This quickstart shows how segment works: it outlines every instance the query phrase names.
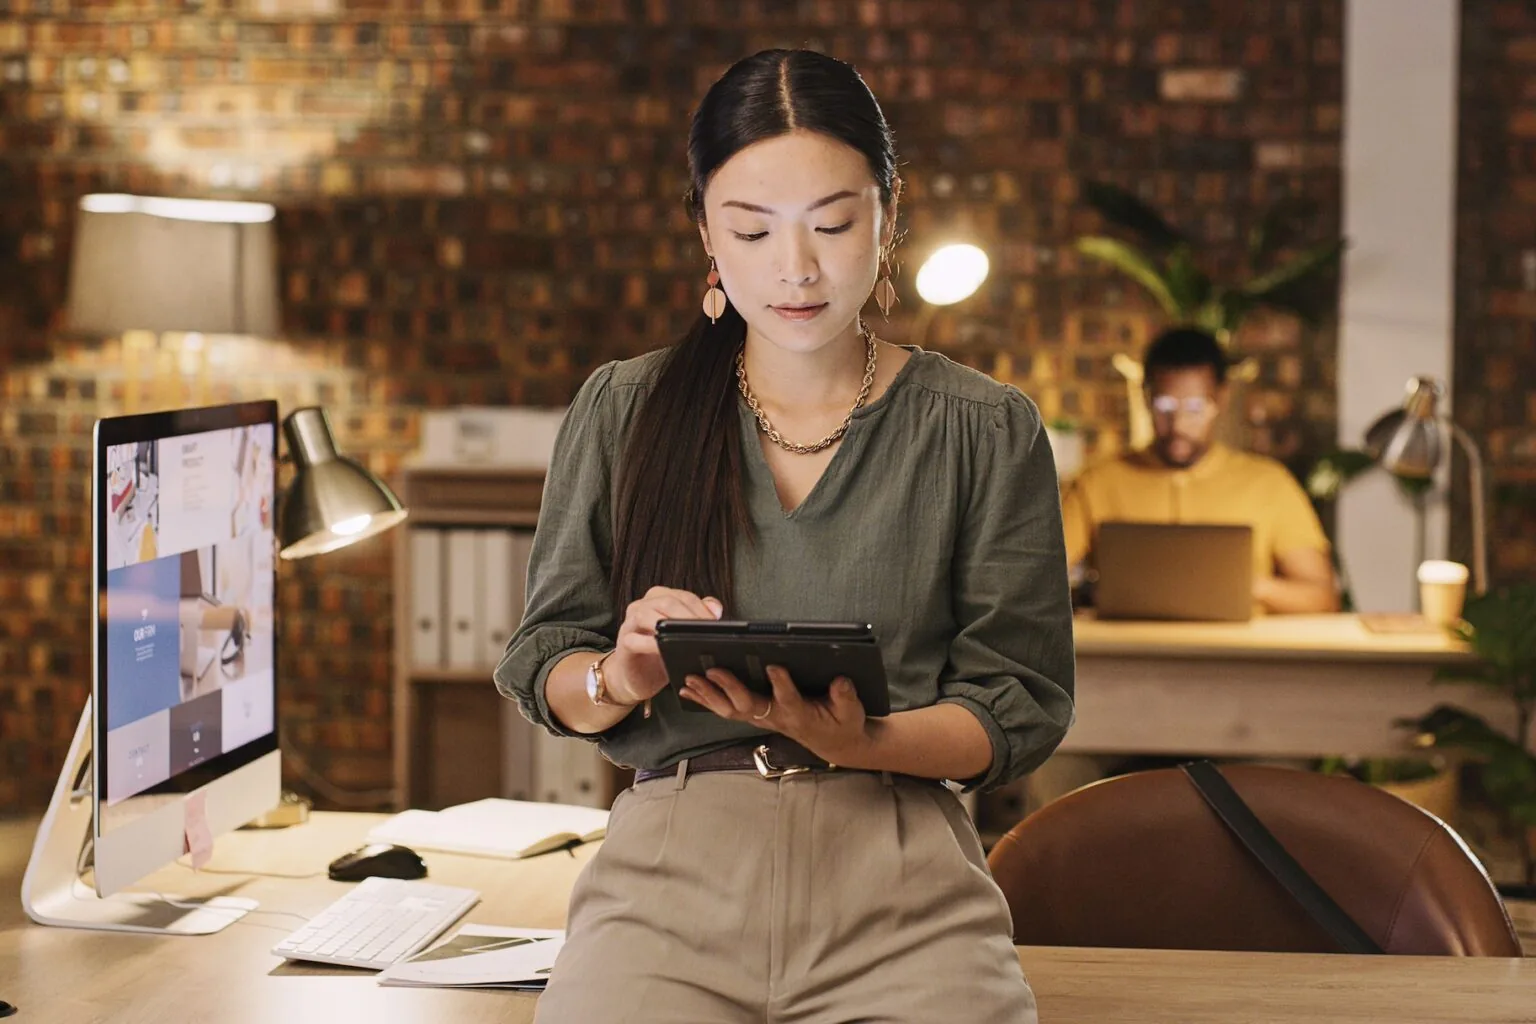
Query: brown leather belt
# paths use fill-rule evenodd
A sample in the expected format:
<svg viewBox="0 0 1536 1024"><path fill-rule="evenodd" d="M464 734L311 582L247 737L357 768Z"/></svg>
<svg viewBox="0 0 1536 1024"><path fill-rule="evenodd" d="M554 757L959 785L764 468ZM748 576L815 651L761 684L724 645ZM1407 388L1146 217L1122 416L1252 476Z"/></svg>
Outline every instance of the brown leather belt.
<svg viewBox="0 0 1536 1024"><path fill-rule="evenodd" d="M725 771L754 771L763 777L771 779L813 771L828 771L836 768L795 742L779 734L738 743L688 759L686 774ZM679 767L675 764L666 768L637 770L635 780L636 784L657 778L677 776Z"/></svg>
<svg viewBox="0 0 1536 1024"><path fill-rule="evenodd" d="M686 774L728 771L752 771L766 779L775 779L804 773L843 770L812 753L801 745L780 735L772 735L742 742L687 759ZM635 777L636 784L659 778L677 778L679 767L675 765L654 769L637 769ZM893 777L937 784L937 781L892 773Z"/></svg>

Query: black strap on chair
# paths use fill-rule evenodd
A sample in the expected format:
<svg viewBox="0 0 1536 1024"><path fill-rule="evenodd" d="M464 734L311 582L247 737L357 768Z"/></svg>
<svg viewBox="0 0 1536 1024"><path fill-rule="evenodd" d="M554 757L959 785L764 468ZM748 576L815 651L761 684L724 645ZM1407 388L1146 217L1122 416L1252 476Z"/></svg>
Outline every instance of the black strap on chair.
<svg viewBox="0 0 1536 1024"><path fill-rule="evenodd" d="M1229 829L1312 920L1328 933L1345 953L1382 954L1383 950L1298 863L1253 812L1212 762L1202 759L1180 766L1202 796Z"/></svg>

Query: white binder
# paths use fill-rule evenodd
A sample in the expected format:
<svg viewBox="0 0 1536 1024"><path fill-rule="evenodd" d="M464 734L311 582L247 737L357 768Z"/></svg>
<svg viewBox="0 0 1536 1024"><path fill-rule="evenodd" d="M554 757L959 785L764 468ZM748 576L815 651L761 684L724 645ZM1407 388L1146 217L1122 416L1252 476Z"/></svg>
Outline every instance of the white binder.
<svg viewBox="0 0 1536 1024"><path fill-rule="evenodd" d="M594 742L555 736L539 728L535 733L535 757L537 777L537 799L541 801L595 807L602 807L602 758Z"/></svg>
<svg viewBox="0 0 1536 1024"><path fill-rule="evenodd" d="M501 704L501 795L508 799L531 801L538 800L536 754L538 741L537 734L543 731L523 717L515 700L505 698Z"/></svg>
<svg viewBox="0 0 1536 1024"><path fill-rule="evenodd" d="M484 667L481 617L484 589L483 570L479 563L481 545L477 529L451 529L446 532L447 572L446 576L447 604L446 635L447 666L452 669L474 669Z"/></svg>
<svg viewBox="0 0 1536 1024"><path fill-rule="evenodd" d="M513 535L509 529L491 529L480 533L481 552L478 562L484 576L484 596L481 621L481 662L489 667L498 664L517 625L521 610L520 592L524 584L516 578Z"/></svg>
<svg viewBox="0 0 1536 1024"><path fill-rule="evenodd" d="M442 623L444 611L443 576L443 539L441 530L417 527L410 530L409 547L411 587L410 596L411 634L410 647L411 662L415 667L435 669L444 666L444 648Z"/></svg>
<svg viewBox="0 0 1536 1024"><path fill-rule="evenodd" d="M603 759L595 742L582 740L564 740L566 769L565 784L567 800L562 802L591 807L605 807L603 800Z"/></svg>
<svg viewBox="0 0 1536 1024"><path fill-rule="evenodd" d="M541 799L538 783L538 752L542 730L523 717L515 701L504 700L502 707L501 751L502 757L501 784L502 796L512 799L533 801ZM505 576L509 598L505 618L510 633L515 633L525 610L527 564L533 533L529 530L513 530L503 533L507 547ZM490 628L487 638L487 652L496 664L504 653L506 640L492 636L497 630ZM486 564L501 572L501 555L497 553L495 558L487 557ZM494 549L503 542L499 537L489 545ZM494 598L487 601L488 607L496 603Z"/></svg>

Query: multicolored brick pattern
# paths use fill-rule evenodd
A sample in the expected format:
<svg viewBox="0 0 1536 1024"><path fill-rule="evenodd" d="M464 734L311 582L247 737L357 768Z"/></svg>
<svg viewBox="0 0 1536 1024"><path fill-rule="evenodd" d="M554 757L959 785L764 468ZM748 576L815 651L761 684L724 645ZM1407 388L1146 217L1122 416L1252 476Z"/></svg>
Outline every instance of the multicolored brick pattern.
<svg viewBox="0 0 1536 1024"><path fill-rule="evenodd" d="M1457 229L1454 415L1482 447L1490 480L1490 567L1494 582L1536 579L1536 8L1527 3L1494 0L1463 5ZM1452 550L1470 552L1465 478L1458 473Z"/></svg>
<svg viewBox="0 0 1536 1024"><path fill-rule="evenodd" d="M420 410L457 404L563 404L595 365L665 344L695 315L706 267L682 205L686 120L701 91L733 59L767 45L812 45L857 63L881 99L898 135L906 184L898 309L876 329L894 340L912 339L920 302L910 286L919 258L945 239L968 237L990 251L994 273L979 296L932 316L922 342L1026 388L1051 416L1075 419L1097 453L1115 451L1125 435L1126 391L1109 360L1146 338L1150 307L1128 286L1074 255L1071 238L1099 226L1077 200L1080 175L1135 187L1199 240L1213 264L1235 261L1256 211L1284 191L1319 202L1318 236L1338 229L1342 0L1028 0L811 0L795 4L702 0L0 0L0 810L38 807L46 797L89 683L87 469L92 418L125 408L124 356L117 342L71 336L62 318L77 197L100 190L264 200L278 206L284 339L216 341L207 378L185 373L175 345L137 370L160 403L266 396L329 406L343 446L388 476L415 446ZM282 569L284 741L336 786L374 790L389 781L389 544L383 540ZM1333 436L1333 334L1256 320L1241 338L1261 366L1241 405L1252 445L1298 464Z"/></svg>

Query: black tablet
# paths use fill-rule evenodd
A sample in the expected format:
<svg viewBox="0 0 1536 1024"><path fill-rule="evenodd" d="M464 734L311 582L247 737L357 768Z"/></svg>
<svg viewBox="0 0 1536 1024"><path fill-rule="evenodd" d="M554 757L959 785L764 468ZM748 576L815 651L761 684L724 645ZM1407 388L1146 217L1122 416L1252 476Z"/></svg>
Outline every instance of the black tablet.
<svg viewBox="0 0 1536 1024"><path fill-rule="evenodd" d="M729 670L751 690L771 697L772 687L765 668L776 664L787 670L802 695L824 699L833 680L844 675L852 681L867 714L876 717L890 714L889 689L878 644L871 625L845 622L787 622L678 619L658 622L656 635L671 686L680 691L686 676L717 667ZM707 708L692 701L679 698L686 710L707 712Z"/></svg>

